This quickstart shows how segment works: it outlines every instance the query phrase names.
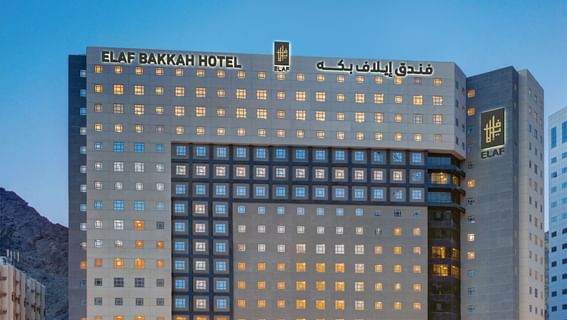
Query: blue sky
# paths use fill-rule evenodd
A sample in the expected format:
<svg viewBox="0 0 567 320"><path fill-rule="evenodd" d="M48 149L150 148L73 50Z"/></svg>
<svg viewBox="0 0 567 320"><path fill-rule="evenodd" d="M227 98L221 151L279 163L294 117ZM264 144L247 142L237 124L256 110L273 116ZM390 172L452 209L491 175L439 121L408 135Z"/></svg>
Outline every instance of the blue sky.
<svg viewBox="0 0 567 320"><path fill-rule="evenodd" d="M271 53L272 41L276 39L291 40L294 55L412 59L456 62L468 76L511 65L519 69L529 69L545 89L546 116L567 105L567 1L508 1L463 0L459 1L232 1L89 1L44 1L7 0L0 3L0 186L17 192L33 206L53 221L67 225L67 54L84 54L86 46L106 46L256 53Z"/></svg>

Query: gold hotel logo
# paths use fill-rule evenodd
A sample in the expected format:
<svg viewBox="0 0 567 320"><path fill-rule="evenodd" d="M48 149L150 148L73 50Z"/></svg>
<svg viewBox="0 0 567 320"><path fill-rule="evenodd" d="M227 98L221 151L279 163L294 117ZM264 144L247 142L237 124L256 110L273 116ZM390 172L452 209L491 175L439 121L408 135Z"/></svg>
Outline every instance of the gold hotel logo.
<svg viewBox="0 0 567 320"><path fill-rule="evenodd" d="M484 159L502 155L504 151L505 137L505 108L500 108L481 113L481 158Z"/></svg>
<svg viewBox="0 0 567 320"><path fill-rule="evenodd" d="M279 41L274 41L274 50L273 54L274 60L274 71L279 72L284 72L289 71L290 67L290 46L289 42Z"/></svg>

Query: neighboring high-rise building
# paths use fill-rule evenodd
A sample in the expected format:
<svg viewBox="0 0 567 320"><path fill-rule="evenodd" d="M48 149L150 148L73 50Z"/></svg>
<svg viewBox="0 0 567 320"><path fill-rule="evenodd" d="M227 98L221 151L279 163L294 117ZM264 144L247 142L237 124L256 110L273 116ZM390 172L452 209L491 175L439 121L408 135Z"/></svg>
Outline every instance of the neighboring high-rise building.
<svg viewBox="0 0 567 320"><path fill-rule="evenodd" d="M549 216L548 259L549 269L548 278L549 282L548 297L548 312L550 320L562 320L567 318L567 108L564 108L549 116L548 122L549 134Z"/></svg>
<svg viewBox="0 0 567 320"><path fill-rule="evenodd" d="M273 55L233 54L104 48L88 48L86 56L71 56L69 65L70 173L70 318L75 319L149 320L366 319L499 319L543 319L545 306L543 252L543 217L542 172L543 91L527 71L516 72L512 67L469 78L451 62L385 61L291 56L288 43L275 42Z"/></svg>
<svg viewBox="0 0 567 320"><path fill-rule="evenodd" d="M45 302L46 288L41 283L26 275L26 273L16 268L10 259L4 256L0 256L0 320L14 320L18 319L25 320L45 320L46 306Z"/></svg>

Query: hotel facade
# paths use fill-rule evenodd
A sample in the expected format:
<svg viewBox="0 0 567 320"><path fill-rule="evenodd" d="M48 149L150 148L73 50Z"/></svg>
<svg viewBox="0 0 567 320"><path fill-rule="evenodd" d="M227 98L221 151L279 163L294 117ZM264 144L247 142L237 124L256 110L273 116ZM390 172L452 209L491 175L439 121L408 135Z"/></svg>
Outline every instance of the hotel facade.
<svg viewBox="0 0 567 320"><path fill-rule="evenodd" d="M543 90L529 72L510 67L467 78L454 62L347 59L293 56L288 43L275 42L273 55L166 51L91 47L86 54L69 56L69 319L157 320L366 319L541 319L545 318L543 202Z"/></svg>

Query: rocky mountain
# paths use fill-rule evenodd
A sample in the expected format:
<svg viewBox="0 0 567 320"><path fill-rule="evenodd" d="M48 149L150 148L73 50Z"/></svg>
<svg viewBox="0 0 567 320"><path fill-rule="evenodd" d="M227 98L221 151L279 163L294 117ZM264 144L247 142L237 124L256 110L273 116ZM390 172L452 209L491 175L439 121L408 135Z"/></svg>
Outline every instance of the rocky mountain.
<svg viewBox="0 0 567 320"><path fill-rule="evenodd" d="M67 281L68 231L66 227L59 224L54 224L40 214L25 201L13 192L0 188L0 254L5 255L7 249L18 250L20 259L16 266L46 286L47 294L47 320L68 320L67 301Z"/></svg>

